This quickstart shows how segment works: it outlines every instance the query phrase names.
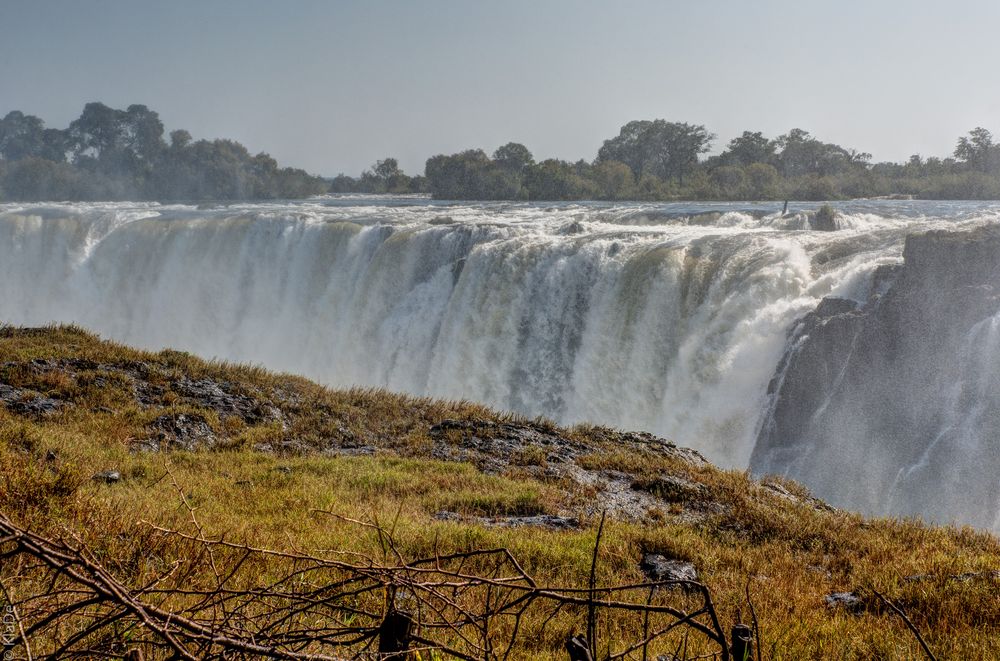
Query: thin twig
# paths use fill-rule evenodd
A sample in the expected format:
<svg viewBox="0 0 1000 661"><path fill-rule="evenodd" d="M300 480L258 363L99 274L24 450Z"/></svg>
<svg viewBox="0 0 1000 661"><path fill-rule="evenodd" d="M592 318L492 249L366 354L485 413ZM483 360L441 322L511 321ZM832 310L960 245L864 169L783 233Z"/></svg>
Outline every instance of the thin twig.
<svg viewBox="0 0 1000 661"><path fill-rule="evenodd" d="M597 652L596 629L597 631L596 618L596 572L600 543L602 537L606 514L605 510L601 516L600 522L595 540L592 556L592 560L588 585L589 590L588 601L587 628L587 641L590 649L591 655L595 660L598 657Z"/></svg>
<svg viewBox="0 0 1000 661"><path fill-rule="evenodd" d="M753 601L751 597L750 586L752 580L752 576L748 576L745 588L745 596L751 615L753 636L754 640L757 661L763 661L761 650L762 641L758 619Z"/></svg>
<svg viewBox="0 0 1000 661"><path fill-rule="evenodd" d="M917 628L906 614L900 607L876 590L872 589L873 594L877 597L896 614L901 618L915 637L922 648L925 654L930 661L937 661L934 655Z"/></svg>

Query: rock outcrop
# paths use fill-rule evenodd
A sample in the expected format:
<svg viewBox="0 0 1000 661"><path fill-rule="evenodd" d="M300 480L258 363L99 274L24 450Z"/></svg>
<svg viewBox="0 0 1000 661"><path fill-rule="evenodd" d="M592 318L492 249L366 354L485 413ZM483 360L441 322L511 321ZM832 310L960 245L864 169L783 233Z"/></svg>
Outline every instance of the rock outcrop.
<svg viewBox="0 0 1000 661"><path fill-rule="evenodd" d="M769 387L771 400L750 462L753 472L784 474L808 485L819 496L839 506L880 514L919 515L934 521L951 521L960 513L964 521L994 529L1000 509L1000 438L996 435L1000 425L1000 229L993 227L960 232L933 231L907 238L903 266L883 267L874 275L869 298L864 304L829 298L793 328L787 353Z"/></svg>

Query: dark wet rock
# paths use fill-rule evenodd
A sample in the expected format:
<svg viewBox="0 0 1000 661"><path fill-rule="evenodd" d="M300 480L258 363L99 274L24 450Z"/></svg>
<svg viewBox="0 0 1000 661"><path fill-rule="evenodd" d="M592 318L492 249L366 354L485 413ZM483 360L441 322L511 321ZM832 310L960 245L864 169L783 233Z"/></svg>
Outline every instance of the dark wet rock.
<svg viewBox="0 0 1000 661"><path fill-rule="evenodd" d="M722 213L715 211L711 212L705 212L692 214L686 217L668 213L659 217L660 222L676 221L680 220L689 225L700 226L716 226L722 217ZM654 219L650 214L646 214L650 221Z"/></svg>
<svg viewBox="0 0 1000 661"><path fill-rule="evenodd" d="M75 379L80 372L87 372L88 383L102 388L115 386L116 382L131 385L135 401L140 405L147 408L163 407L168 403L167 398L168 393L179 395L181 403L215 411L223 419L232 416L239 417L248 424L257 424L270 421L284 421L281 410L265 399L238 392L233 384L208 378L192 379L185 376L178 377L171 371L159 365L143 361L124 361L113 364L105 364L77 358L55 360L32 360L24 366L36 373L59 371ZM101 407L98 412L112 412L105 407Z"/></svg>
<svg viewBox="0 0 1000 661"><path fill-rule="evenodd" d="M692 563L683 560L671 559L662 554L652 553L644 553L640 562L640 568L650 581L698 581L698 572Z"/></svg>
<svg viewBox="0 0 1000 661"><path fill-rule="evenodd" d="M155 384L142 380L135 380L133 383L133 391L136 402L144 407L151 407L162 406L163 398L166 390L163 386Z"/></svg>
<svg viewBox="0 0 1000 661"><path fill-rule="evenodd" d="M823 319L855 311L859 307L858 303L852 300L836 297L827 297L822 299L820 303L812 314L819 319Z"/></svg>
<svg viewBox="0 0 1000 661"><path fill-rule="evenodd" d="M828 205L824 205L813 214L809 214L809 220L810 228L816 231L835 231L839 229L836 211Z"/></svg>
<svg viewBox="0 0 1000 661"><path fill-rule="evenodd" d="M257 424L268 421L281 419L282 415L280 410L269 403L246 395L234 393L232 383L204 378L194 381L183 376L171 384L172 389L183 397L186 403L214 410L222 417L237 416L249 424Z"/></svg>
<svg viewBox="0 0 1000 661"><path fill-rule="evenodd" d="M865 608L865 602L856 592L836 592L825 595L824 600L827 607L833 609L843 609L851 613L861 613Z"/></svg>
<svg viewBox="0 0 1000 661"><path fill-rule="evenodd" d="M904 271L903 264L885 264L877 267L873 273L868 294L869 301L875 301L889 291L892 286Z"/></svg>
<svg viewBox="0 0 1000 661"><path fill-rule="evenodd" d="M14 402L20 401L25 395L27 391L9 385L4 383L0 383L0 402L7 406Z"/></svg>
<svg viewBox="0 0 1000 661"><path fill-rule="evenodd" d="M708 496L710 490L705 485L672 475L663 474L650 479L637 480L632 483L632 488L649 493L668 502L675 503L702 499Z"/></svg>
<svg viewBox="0 0 1000 661"><path fill-rule="evenodd" d="M7 404L8 408L15 413L30 416L48 416L56 413L68 405L64 401L46 397L36 396L21 401L13 402Z"/></svg>
<svg viewBox="0 0 1000 661"><path fill-rule="evenodd" d="M216 441L216 437L210 426L202 416L195 414L182 414L176 413L162 415L153 420L146 428L151 432L151 436L135 443L141 447L156 451L161 451L171 449L194 450L203 447L211 447Z"/></svg>
<svg viewBox="0 0 1000 661"><path fill-rule="evenodd" d="M34 417L42 417L52 415L71 404L62 400L46 397L34 391L14 387L0 382L0 403L13 413L20 415Z"/></svg>
<svg viewBox="0 0 1000 661"><path fill-rule="evenodd" d="M826 301L797 323L769 389L771 398L750 461L754 474L781 474L805 484L820 498L847 509L950 522L961 512L963 522L986 529L994 525L999 510L992 503L1000 502L1000 455L995 450L995 430L1000 419L1000 379L992 366L998 355L994 348L1000 309L1000 228L990 226L964 231L931 231L906 238L903 264L879 269L874 275L869 298L861 307ZM941 484L962 484L962 488L942 489Z"/></svg>
<svg viewBox="0 0 1000 661"><path fill-rule="evenodd" d="M113 484L122 481L122 476L120 472L116 470L106 470L97 473L92 476L92 480L108 484Z"/></svg>

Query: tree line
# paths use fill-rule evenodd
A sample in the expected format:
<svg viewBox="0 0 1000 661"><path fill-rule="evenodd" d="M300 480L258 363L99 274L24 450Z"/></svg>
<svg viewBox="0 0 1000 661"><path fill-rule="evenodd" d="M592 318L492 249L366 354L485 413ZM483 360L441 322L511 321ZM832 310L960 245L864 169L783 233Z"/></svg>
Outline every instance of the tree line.
<svg viewBox="0 0 1000 661"><path fill-rule="evenodd" d="M86 104L80 116L65 129L46 128L42 119L13 110L0 120L0 200L146 200L179 201L300 198L327 192L330 183L300 169L281 167L266 153L251 154L241 143L231 140L194 140L187 130L174 130L166 141L163 124L157 113L142 105L131 105L124 111L96 102Z"/></svg>
<svg viewBox="0 0 1000 661"><path fill-rule="evenodd" d="M268 153L253 154L234 140L194 140L187 130L174 130L166 137L159 115L142 104L118 110L97 102L86 104L81 115L65 129L46 128L42 119L13 110L0 120L0 200L147 200L178 201L301 198L324 193L430 193L435 199L476 200L774 200L778 199L821 200L898 195L932 199L1000 199L1000 146L986 128L977 128L958 139L953 154L947 158L912 156L904 163L873 163L871 154L825 142L798 127L774 138L749 130L728 142L722 152L708 157L716 137L702 125L658 119L630 121L616 135L604 141L593 161L536 160L526 145L510 142L488 154L480 148L429 157L422 175L407 176L394 158L384 158L356 178L342 174L328 181L296 168L280 167Z"/></svg>
<svg viewBox="0 0 1000 661"><path fill-rule="evenodd" d="M342 175L335 179L331 192L366 192L383 193L428 192L436 199L527 200L829 200L896 195L930 199L1000 199L1000 147L988 130L980 127L959 138L953 154L947 158L912 156L904 163L872 162L872 154L825 142L798 128L772 139L759 132L746 131L727 143L722 153L706 157L716 137L702 125L658 120L629 121L615 136L605 140L593 161L536 160L526 146L510 142L489 155L479 148L448 155L436 155L427 160L424 176L408 177L399 170L396 159L386 158L356 179Z"/></svg>

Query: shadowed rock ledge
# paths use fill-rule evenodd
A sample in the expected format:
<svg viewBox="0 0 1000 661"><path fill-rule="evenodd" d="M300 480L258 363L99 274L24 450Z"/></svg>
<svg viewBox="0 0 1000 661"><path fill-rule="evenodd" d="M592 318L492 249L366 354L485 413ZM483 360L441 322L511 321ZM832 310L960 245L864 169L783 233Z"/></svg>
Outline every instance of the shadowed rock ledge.
<svg viewBox="0 0 1000 661"><path fill-rule="evenodd" d="M792 329L788 349L770 385L771 402L758 436L750 467L756 473L779 473L808 484L818 496L840 506L870 512L921 516L938 521L957 520L988 528L996 526L1000 485L996 478L1000 465L996 432L1000 425L1000 314L1000 230L991 227L967 231L935 231L907 237L903 265L882 267L874 275L869 296L863 306L843 299L826 299Z"/></svg>

